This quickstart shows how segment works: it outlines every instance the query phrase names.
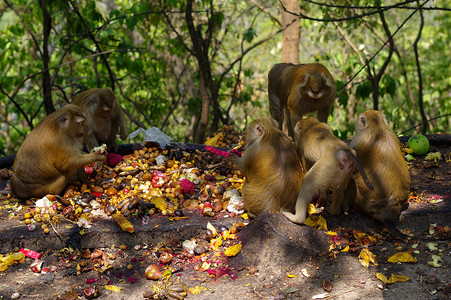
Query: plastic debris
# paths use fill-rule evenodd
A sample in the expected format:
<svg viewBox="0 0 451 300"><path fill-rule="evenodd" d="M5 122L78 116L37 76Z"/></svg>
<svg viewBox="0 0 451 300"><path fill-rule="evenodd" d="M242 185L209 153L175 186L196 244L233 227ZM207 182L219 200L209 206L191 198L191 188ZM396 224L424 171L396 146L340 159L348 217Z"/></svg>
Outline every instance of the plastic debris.
<svg viewBox="0 0 451 300"><path fill-rule="evenodd" d="M172 141L172 138L163 133L160 129L156 127L152 127L152 128L146 130L142 128L140 128L134 132L130 133L129 138L132 139L136 137L141 133L143 133L143 141L146 142L154 141L156 142L163 148Z"/></svg>

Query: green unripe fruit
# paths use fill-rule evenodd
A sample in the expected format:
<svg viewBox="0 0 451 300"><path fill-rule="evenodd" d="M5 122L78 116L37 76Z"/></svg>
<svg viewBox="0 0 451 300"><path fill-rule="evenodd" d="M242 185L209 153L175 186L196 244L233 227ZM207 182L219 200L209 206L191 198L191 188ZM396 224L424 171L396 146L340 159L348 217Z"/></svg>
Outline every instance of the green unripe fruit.
<svg viewBox="0 0 451 300"><path fill-rule="evenodd" d="M408 147L413 150L413 154L416 155L424 155L428 153L430 146L429 140L423 135L420 134L416 134L409 138L408 143Z"/></svg>

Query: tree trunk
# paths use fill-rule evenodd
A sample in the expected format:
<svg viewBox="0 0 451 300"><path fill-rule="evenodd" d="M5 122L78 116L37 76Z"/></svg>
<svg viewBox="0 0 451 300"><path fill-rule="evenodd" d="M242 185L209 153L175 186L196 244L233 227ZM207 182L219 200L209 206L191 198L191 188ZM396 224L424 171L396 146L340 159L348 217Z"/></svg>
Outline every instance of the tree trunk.
<svg viewBox="0 0 451 300"><path fill-rule="evenodd" d="M299 1L295 0L281 0L282 3L285 9L282 8L282 26L284 27L292 24L282 32L283 41L282 46L282 62L298 64L299 62L299 55L300 33L300 22L298 16L294 15L295 14L299 15L300 11Z"/></svg>
<svg viewBox="0 0 451 300"><path fill-rule="evenodd" d="M49 114L55 111L55 108L52 101L52 95L51 82L49 70L49 64L50 58L48 50L48 41L50 33L51 27L51 16L48 11L46 7L46 0L40 0L41 7L43 18L43 49L42 54L43 67L42 78L44 106L47 114Z"/></svg>

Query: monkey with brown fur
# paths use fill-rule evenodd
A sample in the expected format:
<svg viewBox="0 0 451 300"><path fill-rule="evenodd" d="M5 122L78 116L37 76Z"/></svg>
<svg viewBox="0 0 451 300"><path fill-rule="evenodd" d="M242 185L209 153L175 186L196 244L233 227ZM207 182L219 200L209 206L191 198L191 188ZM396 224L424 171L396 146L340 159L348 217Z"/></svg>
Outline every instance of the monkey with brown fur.
<svg viewBox="0 0 451 300"><path fill-rule="evenodd" d="M355 174L349 184L346 194L346 198L349 199L349 204L382 222L393 223L399 221L399 217L402 210L406 207L410 191L410 176L407 164L402 154L399 140L395 133L388 127L386 119L381 111L370 110L363 113L359 114L356 120L356 135L352 140L350 145L357 153L357 157L364 169L369 179L374 186L374 190L371 190L366 187L360 174Z"/></svg>
<svg viewBox="0 0 451 300"><path fill-rule="evenodd" d="M246 180L243 186L242 191L244 206L251 216L256 216L265 210L275 212L282 210L287 211L294 211L296 200L304 173L302 169L293 144L285 134L277 128L276 122L271 117L263 117L252 122L247 129L245 150L243 156L239 157L232 153L229 156L242 172Z"/></svg>
<svg viewBox="0 0 451 300"><path fill-rule="evenodd" d="M82 154L83 141L83 137L86 132L84 123L86 118L78 106L70 104L49 115L36 126L25 139L18 151L13 166L13 174L10 183L12 192L17 198L26 199L34 197L41 197L47 194L60 194L69 180L73 179L77 172L84 173L83 167L94 162L106 160L104 155L95 152L87 154Z"/></svg>
<svg viewBox="0 0 451 300"><path fill-rule="evenodd" d="M297 199L295 215L289 212L283 212L286 217L291 221L295 223L303 223L306 218L308 206L314 196L319 194L321 199L327 199L330 187L332 190L332 202L329 212L334 215L338 215L341 211L344 192L355 169L359 171L370 189L373 188L369 182L363 169L355 156L355 151L351 149L341 140L335 136L329 126L313 117L309 117L298 121L295 128L295 139L296 149L306 173Z"/></svg>
<svg viewBox="0 0 451 300"><path fill-rule="evenodd" d="M302 119L304 114L317 111L317 118L322 122L327 123L328 116L336 95L336 85L333 77L324 65L318 63L302 64L297 65L286 63L281 63L273 66L268 75L268 90L270 113L273 118L278 122L279 128L284 130L291 137L293 137L293 128L296 124L298 120Z"/></svg>
<svg viewBox="0 0 451 300"><path fill-rule="evenodd" d="M84 141L89 151L105 142L110 152L117 152L119 147L116 141L116 136L119 132L121 140L125 140L128 135L128 132L123 112L116 100L116 96L110 88L104 89L91 89L83 92L75 96L73 103L74 104L80 107L85 114L88 130L87 134L85 136Z"/></svg>

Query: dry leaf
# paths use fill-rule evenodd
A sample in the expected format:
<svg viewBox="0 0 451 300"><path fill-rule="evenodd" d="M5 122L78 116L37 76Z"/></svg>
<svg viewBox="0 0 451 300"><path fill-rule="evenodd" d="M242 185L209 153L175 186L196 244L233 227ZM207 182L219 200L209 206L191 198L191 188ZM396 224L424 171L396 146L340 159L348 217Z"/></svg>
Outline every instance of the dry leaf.
<svg viewBox="0 0 451 300"><path fill-rule="evenodd" d="M441 267L441 264L439 264L439 261L441 261L441 257L437 255L432 255L432 261L428 261L427 263L429 263L427 264L433 267Z"/></svg>

